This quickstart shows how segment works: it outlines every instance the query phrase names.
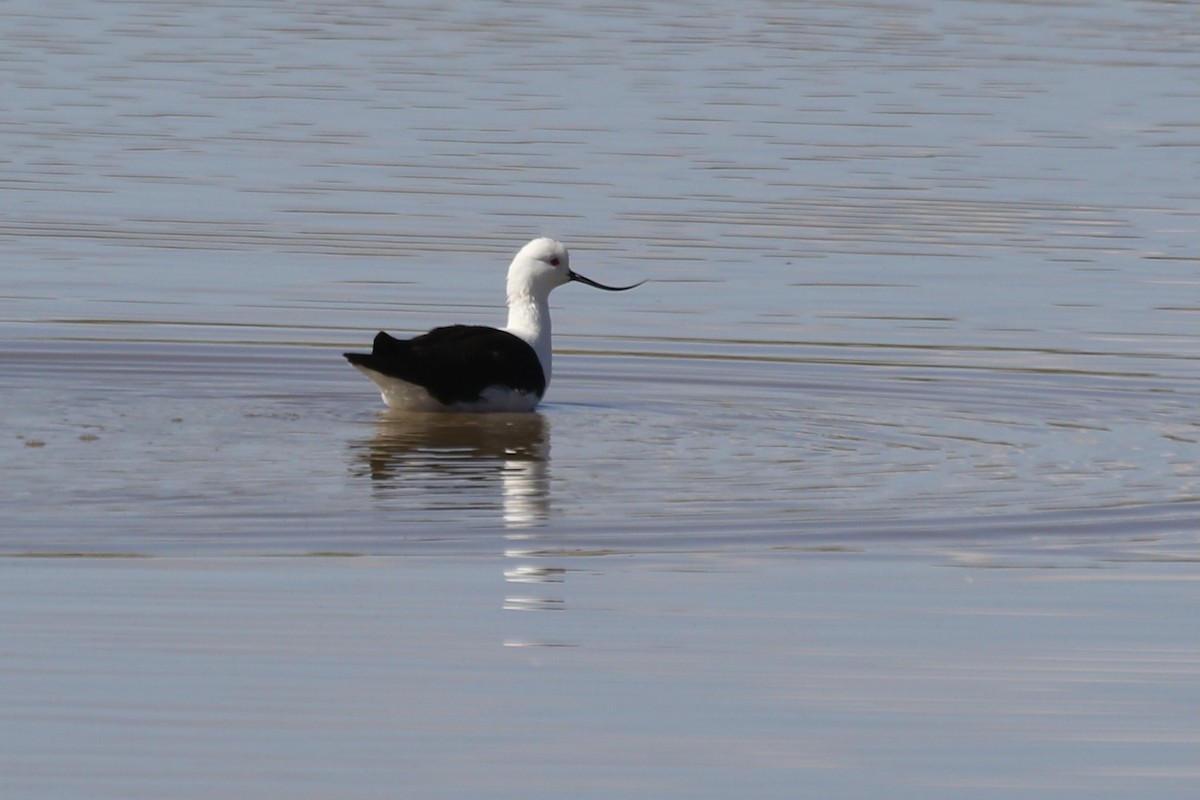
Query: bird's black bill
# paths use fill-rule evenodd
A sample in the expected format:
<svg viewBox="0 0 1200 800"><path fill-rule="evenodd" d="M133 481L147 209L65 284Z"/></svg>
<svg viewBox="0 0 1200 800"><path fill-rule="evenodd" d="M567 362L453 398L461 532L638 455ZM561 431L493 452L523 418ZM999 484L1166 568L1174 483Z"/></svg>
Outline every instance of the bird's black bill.
<svg viewBox="0 0 1200 800"><path fill-rule="evenodd" d="M609 291L626 291L637 287L646 282L644 280L628 286L618 287L607 286L592 280L572 271L569 274L569 280L580 282L593 287Z"/></svg>

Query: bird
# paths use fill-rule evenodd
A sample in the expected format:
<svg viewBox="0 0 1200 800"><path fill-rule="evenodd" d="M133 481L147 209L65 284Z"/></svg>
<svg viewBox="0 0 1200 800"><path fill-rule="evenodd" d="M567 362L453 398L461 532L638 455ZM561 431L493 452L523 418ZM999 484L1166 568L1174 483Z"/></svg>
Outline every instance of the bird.
<svg viewBox="0 0 1200 800"><path fill-rule="evenodd" d="M387 407L395 410L433 412L532 412L544 396L552 375L551 324L548 297L552 290L573 281L608 291L627 291L643 284L645 280L628 286L606 286L571 270L568 249L555 239L540 237L529 242L517 252L509 267L506 281L508 317L506 328L459 324L440 327L410 339L399 339L381 331L375 336L371 353L346 352L344 358L376 384Z"/></svg>

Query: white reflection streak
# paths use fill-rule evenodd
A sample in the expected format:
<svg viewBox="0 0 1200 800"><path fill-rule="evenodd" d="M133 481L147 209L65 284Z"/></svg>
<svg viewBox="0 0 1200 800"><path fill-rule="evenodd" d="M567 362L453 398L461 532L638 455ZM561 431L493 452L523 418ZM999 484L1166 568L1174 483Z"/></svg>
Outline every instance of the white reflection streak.
<svg viewBox="0 0 1200 800"><path fill-rule="evenodd" d="M566 570L559 567L541 567L530 565L521 565L505 571L505 579L511 583L564 583ZM520 553L510 551L505 555L519 557Z"/></svg>
<svg viewBox="0 0 1200 800"><path fill-rule="evenodd" d="M501 472L503 499L503 516L505 527L511 529L531 528L540 525L547 519L549 506L548 493L547 461L542 459L515 458L505 460Z"/></svg>
<svg viewBox="0 0 1200 800"><path fill-rule="evenodd" d="M546 567L529 564L520 564L504 571L505 581L511 584L522 584L527 586L561 584L565 583L566 569L559 567ZM531 594L510 594L505 597L503 609L518 611L556 611L565 609L565 600L561 597L538 596ZM529 557L534 555L528 551L510 550L505 552L505 557Z"/></svg>
<svg viewBox="0 0 1200 800"><path fill-rule="evenodd" d="M506 611L566 611L568 606L560 590L550 591L551 587L561 587L565 584L566 568L523 563L503 571L506 583L519 585L523 588L519 594L515 592L506 594L502 608ZM570 647L574 645L544 636L540 638L506 638L502 644L506 647ZM508 558L530 559L539 557L538 551L519 549L509 549L503 554ZM510 535L508 539L527 538L524 534ZM532 591L539 586L545 590L539 594Z"/></svg>

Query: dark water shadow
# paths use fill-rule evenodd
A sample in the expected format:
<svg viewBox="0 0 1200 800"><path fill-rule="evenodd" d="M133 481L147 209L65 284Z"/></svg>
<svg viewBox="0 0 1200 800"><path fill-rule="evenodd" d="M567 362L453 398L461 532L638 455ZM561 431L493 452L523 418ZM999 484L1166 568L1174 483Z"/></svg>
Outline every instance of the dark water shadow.
<svg viewBox="0 0 1200 800"><path fill-rule="evenodd" d="M351 473L371 480L376 494L382 497L406 497L424 506L454 510L474 510L494 508L498 505L505 528L537 526L547 521L549 510L549 424L541 414L462 414L402 413L387 411L378 414L373 437L351 444Z"/></svg>

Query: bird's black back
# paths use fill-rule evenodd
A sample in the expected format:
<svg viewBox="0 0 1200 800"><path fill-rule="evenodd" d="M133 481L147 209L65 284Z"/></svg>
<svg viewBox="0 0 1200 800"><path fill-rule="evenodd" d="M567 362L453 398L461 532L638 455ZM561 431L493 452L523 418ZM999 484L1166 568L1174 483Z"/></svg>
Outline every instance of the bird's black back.
<svg viewBox="0 0 1200 800"><path fill-rule="evenodd" d="M527 342L506 331L484 326L454 325L435 329L409 340L399 340L382 331L375 337L372 353L344 353L350 363L423 387L436 401L448 405L479 400L483 390L490 386L503 386L542 397L546 388L546 379L536 352Z"/></svg>

